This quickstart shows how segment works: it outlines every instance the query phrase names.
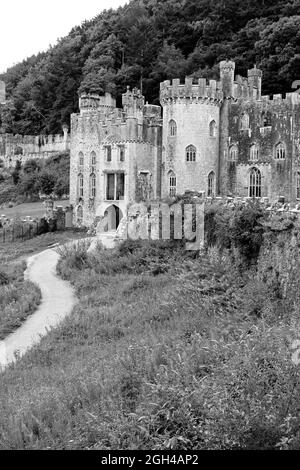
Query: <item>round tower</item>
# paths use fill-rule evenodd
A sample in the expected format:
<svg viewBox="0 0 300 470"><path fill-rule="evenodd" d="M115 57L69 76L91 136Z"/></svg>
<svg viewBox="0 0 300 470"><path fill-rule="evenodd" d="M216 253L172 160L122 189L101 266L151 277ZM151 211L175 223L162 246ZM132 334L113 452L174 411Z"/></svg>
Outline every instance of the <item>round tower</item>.
<svg viewBox="0 0 300 470"><path fill-rule="evenodd" d="M192 78L186 78L184 84L180 84L180 79L174 79L171 84L169 80L160 84L160 101L163 108L163 145L162 168L162 196L172 196L183 193L188 190L197 191L205 191L206 196L212 196L216 195L218 188L219 137L220 129L220 109L223 99L223 93L221 89L221 83L211 79L208 84L205 79L199 79L195 85Z"/></svg>

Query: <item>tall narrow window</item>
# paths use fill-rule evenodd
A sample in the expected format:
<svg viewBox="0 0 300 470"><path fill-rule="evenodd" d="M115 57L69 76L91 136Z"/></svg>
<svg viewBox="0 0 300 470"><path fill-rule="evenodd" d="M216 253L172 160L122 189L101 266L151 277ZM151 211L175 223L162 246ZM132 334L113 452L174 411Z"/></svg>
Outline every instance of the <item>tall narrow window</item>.
<svg viewBox="0 0 300 470"><path fill-rule="evenodd" d="M120 145L119 148L119 158L120 162L124 162L125 160L125 149L124 145Z"/></svg>
<svg viewBox="0 0 300 470"><path fill-rule="evenodd" d="M84 194L84 179L83 174L79 174L78 177L78 194L79 198L83 198Z"/></svg>
<svg viewBox="0 0 300 470"><path fill-rule="evenodd" d="M80 168L81 167L83 167L84 163L84 156L82 152L79 152L78 160Z"/></svg>
<svg viewBox="0 0 300 470"><path fill-rule="evenodd" d="M213 197L215 192L215 175L214 171L211 171L208 176L208 187L207 196L209 197Z"/></svg>
<svg viewBox="0 0 300 470"><path fill-rule="evenodd" d="M96 196L96 176L93 172L90 176L90 196L91 198L95 198Z"/></svg>
<svg viewBox="0 0 300 470"><path fill-rule="evenodd" d="M297 172L296 179L296 195L297 199L300 199L300 172Z"/></svg>
<svg viewBox="0 0 300 470"><path fill-rule="evenodd" d="M106 160L107 162L111 162L112 158L112 150L110 145L108 146L106 146Z"/></svg>
<svg viewBox="0 0 300 470"><path fill-rule="evenodd" d="M271 114L268 110L267 112L263 112L262 115L262 123L263 127L267 127L271 126Z"/></svg>
<svg viewBox="0 0 300 470"><path fill-rule="evenodd" d="M237 145L232 145L229 149L229 160L232 161L237 161L238 159L238 149Z"/></svg>
<svg viewBox="0 0 300 470"><path fill-rule="evenodd" d="M196 149L193 145L189 145L186 149L186 161L189 162L195 162L196 160Z"/></svg>
<svg viewBox="0 0 300 470"><path fill-rule="evenodd" d="M169 179L169 196L171 197L175 197L176 195L176 176L174 172L172 171L170 171L168 175Z"/></svg>
<svg viewBox="0 0 300 470"><path fill-rule="evenodd" d="M241 115L240 120L240 129L243 130L249 129L249 115L245 112Z"/></svg>
<svg viewBox="0 0 300 470"><path fill-rule="evenodd" d="M249 178L250 178L249 185L249 197L261 197L261 175L260 171L256 168L252 168L250 171Z"/></svg>
<svg viewBox="0 0 300 470"><path fill-rule="evenodd" d="M254 145L251 145L250 150L250 159L251 161L255 161L258 160L259 154L259 150L257 145L256 144L252 144Z"/></svg>
<svg viewBox="0 0 300 470"><path fill-rule="evenodd" d="M91 158L91 171L93 174L96 170L96 154L93 150L91 153L90 160Z"/></svg>
<svg viewBox="0 0 300 470"><path fill-rule="evenodd" d="M173 137L174 136L176 136L177 132L177 125L176 123L173 119L169 121L169 135Z"/></svg>
<svg viewBox="0 0 300 470"><path fill-rule="evenodd" d="M80 206L78 206L77 211L77 223L80 225L82 225L83 221L83 208L80 204Z"/></svg>
<svg viewBox="0 0 300 470"><path fill-rule="evenodd" d="M282 142L280 142L276 145L275 150L275 158L278 159L285 159L286 155L286 151L285 146Z"/></svg>
<svg viewBox="0 0 300 470"><path fill-rule="evenodd" d="M216 137L216 132L217 130L216 123L214 120L210 122L209 127L209 131L210 137Z"/></svg>
<svg viewBox="0 0 300 470"><path fill-rule="evenodd" d="M108 173L106 179L106 199L109 200L124 200L125 188L125 174L123 173Z"/></svg>

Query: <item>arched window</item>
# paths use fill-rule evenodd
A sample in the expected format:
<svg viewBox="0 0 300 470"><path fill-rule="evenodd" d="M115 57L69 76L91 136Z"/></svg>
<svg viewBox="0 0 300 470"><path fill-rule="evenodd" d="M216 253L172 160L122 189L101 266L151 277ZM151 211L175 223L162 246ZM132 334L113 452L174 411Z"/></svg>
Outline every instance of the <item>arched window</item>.
<svg viewBox="0 0 300 470"><path fill-rule="evenodd" d="M240 129L242 130L249 129L249 117L248 113L245 112L241 115L240 120Z"/></svg>
<svg viewBox="0 0 300 470"><path fill-rule="evenodd" d="M215 175L214 171L211 171L208 176L208 187L207 196L209 197L213 197L215 193Z"/></svg>
<svg viewBox="0 0 300 470"><path fill-rule="evenodd" d="M298 171L296 175L296 195L297 199L300 199L300 172Z"/></svg>
<svg viewBox="0 0 300 470"><path fill-rule="evenodd" d="M250 159L251 161L255 161L258 160L259 154L259 149L257 145L256 144L252 144L254 145L251 145L250 150Z"/></svg>
<svg viewBox="0 0 300 470"><path fill-rule="evenodd" d="M81 172L78 176L78 197L81 198L83 197L84 193L84 178L82 173Z"/></svg>
<svg viewBox="0 0 300 470"><path fill-rule="evenodd" d="M186 149L186 161L189 162L195 162L196 160L196 147L192 146L194 145L189 145Z"/></svg>
<svg viewBox="0 0 300 470"><path fill-rule="evenodd" d="M96 153L93 151L92 151L90 156L91 170L92 172L96 171Z"/></svg>
<svg viewBox="0 0 300 470"><path fill-rule="evenodd" d="M82 167L84 164L84 156L82 152L79 152L78 159L79 163L79 167L80 166Z"/></svg>
<svg viewBox="0 0 300 470"><path fill-rule="evenodd" d="M216 137L217 127L216 128L216 123L214 120L210 122L209 127L209 133L210 137Z"/></svg>
<svg viewBox="0 0 300 470"><path fill-rule="evenodd" d="M275 158L278 159L285 159L286 155L286 151L285 146L282 142L280 142L276 145L275 150Z"/></svg>
<svg viewBox="0 0 300 470"><path fill-rule="evenodd" d="M91 198L95 198L96 196L96 176L93 172L90 176L90 196Z"/></svg>
<svg viewBox="0 0 300 470"><path fill-rule="evenodd" d="M238 149L237 145L233 144L235 145L232 145L229 149L229 160L232 161L237 161L238 159Z"/></svg>
<svg viewBox="0 0 300 470"><path fill-rule="evenodd" d="M172 171L170 171L168 175L169 179L169 196L171 197L175 197L176 193L176 176L174 172Z"/></svg>
<svg viewBox="0 0 300 470"><path fill-rule="evenodd" d="M78 206L77 211L77 223L80 225L82 225L83 221L83 208L80 204L80 206Z"/></svg>
<svg viewBox="0 0 300 470"><path fill-rule="evenodd" d="M256 168L252 168L250 171L249 178L250 178L249 185L249 197L261 197L261 175L260 171Z"/></svg>
<svg viewBox="0 0 300 470"><path fill-rule="evenodd" d="M169 121L169 135L172 136L176 136L177 132L177 125L176 123L173 119Z"/></svg>

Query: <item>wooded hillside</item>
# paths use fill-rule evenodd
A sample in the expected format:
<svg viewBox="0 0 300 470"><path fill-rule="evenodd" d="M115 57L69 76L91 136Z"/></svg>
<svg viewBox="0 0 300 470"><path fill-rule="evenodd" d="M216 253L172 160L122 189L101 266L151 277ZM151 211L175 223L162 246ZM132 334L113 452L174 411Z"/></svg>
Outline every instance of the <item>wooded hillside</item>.
<svg viewBox="0 0 300 470"><path fill-rule="evenodd" d="M263 93L268 94L290 91L292 82L300 77L300 0L132 0L129 4L116 10L104 11L92 20L73 28L67 37L60 39L56 46L43 53L29 58L7 70L0 78L6 82L8 95L13 101L1 110L0 127L5 132L28 134L60 132L62 123L69 122L70 113L78 111L78 91L103 93L108 90L117 96L118 102L127 85L141 87L148 101L158 105L159 82L167 78L182 78L186 75L216 77L218 73L218 61L228 58L235 60L238 74L245 75L255 62L263 71Z"/></svg>

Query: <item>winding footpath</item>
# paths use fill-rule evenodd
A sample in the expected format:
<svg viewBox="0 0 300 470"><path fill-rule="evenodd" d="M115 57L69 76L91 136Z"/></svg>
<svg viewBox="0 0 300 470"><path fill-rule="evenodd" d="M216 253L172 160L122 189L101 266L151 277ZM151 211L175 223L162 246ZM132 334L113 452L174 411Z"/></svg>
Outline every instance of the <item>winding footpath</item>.
<svg viewBox="0 0 300 470"><path fill-rule="evenodd" d="M42 296L41 302L37 310L25 321L23 325L10 335L4 340L0 342L0 370L4 368L18 357L22 356L25 352L40 341L41 337L46 335L50 328L54 327L60 323L72 310L77 300L71 285L67 282L59 278L56 274L56 266L60 255L54 249L48 249L32 257L27 260L27 268L25 272L25 278L37 284L41 290Z"/></svg>

